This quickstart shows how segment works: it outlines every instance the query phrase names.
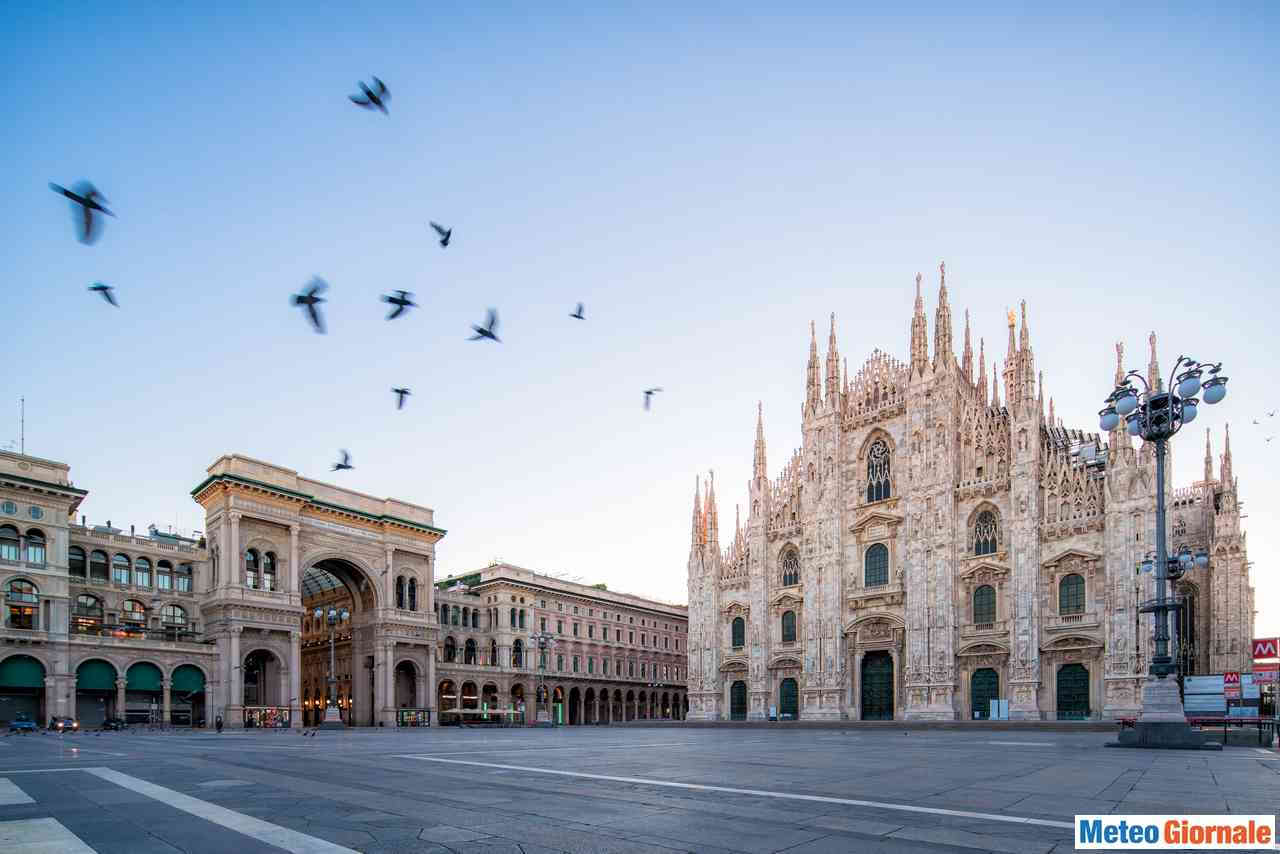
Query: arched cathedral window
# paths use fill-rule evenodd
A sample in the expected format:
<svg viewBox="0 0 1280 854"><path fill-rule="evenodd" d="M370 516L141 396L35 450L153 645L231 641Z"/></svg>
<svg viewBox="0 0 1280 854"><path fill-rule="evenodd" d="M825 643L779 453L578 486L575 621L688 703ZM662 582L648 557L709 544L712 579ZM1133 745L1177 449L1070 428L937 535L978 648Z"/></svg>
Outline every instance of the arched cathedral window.
<svg viewBox="0 0 1280 854"><path fill-rule="evenodd" d="M891 456L887 444L881 439L877 439L871 446L868 455L867 501L874 502L889 499L891 492L890 478L891 474Z"/></svg>
<svg viewBox="0 0 1280 854"><path fill-rule="evenodd" d="M998 535L998 527L995 514L987 509L979 514L974 528L975 537L974 554L979 555L993 554L997 551Z"/></svg>
<svg viewBox="0 0 1280 854"><path fill-rule="evenodd" d="M800 572L800 564L798 551L793 548L785 550L781 558L781 580L782 586L792 586L799 584Z"/></svg>
<svg viewBox="0 0 1280 854"><path fill-rule="evenodd" d="M865 555L864 570L864 586L869 587L884 585L888 583L888 548L882 543L876 543L869 547Z"/></svg>

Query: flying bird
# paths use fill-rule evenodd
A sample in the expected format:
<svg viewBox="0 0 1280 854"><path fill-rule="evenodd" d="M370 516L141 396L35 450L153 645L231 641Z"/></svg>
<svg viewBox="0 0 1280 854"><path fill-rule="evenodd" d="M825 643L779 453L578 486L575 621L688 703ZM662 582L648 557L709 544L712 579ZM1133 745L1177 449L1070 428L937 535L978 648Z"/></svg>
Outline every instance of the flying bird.
<svg viewBox="0 0 1280 854"><path fill-rule="evenodd" d="M333 464L332 471L347 470L353 469L353 467L350 463L350 455L348 451L343 448L340 452L342 457L341 461Z"/></svg>
<svg viewBox="0 0 1280 854"><path fill-rule="evenodd" d="M482 326L472 325L473 332L476 333L467 340L478 340L486 338L500 343L500 340L496 334L498 319L496 309L490 308L488 311L486 323Z"/></svg>
<svg viewBox="0 0 1280 854"><path fill-rule="evenodd" d="M112 306L119 307L112 293L114 287L98 282L87 288L91 291L98 292L101 297Z"/></svg>
<svg viewBox="0 0 1280 854"><path fill-rule="evenodd" d="M1274 417L1276 414L1277 410L1274 410L1267 413L1268 417Z"/></svg>
<svg viewBox="0 0 1280 854"><path fill-rule="evenodd" d="M444 227L434 222L430 222L430 226L435 230L440 237L439 243L441 247L448 247L451 237L452 229Z"/></svg>
<svg viewBox="0 0 1280 854"><path fill-rule="evenodd" d="M294 306L305 306L310 321L317 333L324 334L325 330L322 316L319 310L318 305L326 300L319 295L329 287L324 280L315 276L311 281L307 290L300 294L295 294L292 298Z"/></svg>
<svg viewBox="0 0 1280 854"><path fill-rule="evenodd" d="M389 91L383 82L376 77L372 77L375 87L371 89L362 81L358 81L358 85L362 91L363 95L349 95L350 100L361 107L368 109L379 109L385 114L389 114L385 103L390 97Z"/></svg>
<svg viewBox="0 0 1280 854"><path fill-rule="evenodd" d="M48 184L51 189L72 201L72 209L79 227L79 241L89 246L97 240L101 227L99 213L114 217L116 215L102 205L107 200L88 180L76 183L74 192L53 183Z"/></svg>
<svg viewBox="0 0 1280 854"><path fill-rule="evenodd" d="M402 290L396 290L396 296L383 295L381 300L397 307L387 316L386 320L392 320L402 315L411 307L416 307L417 304L412 301L412 293Z"/></svg>
<svg viewBox="0 0 1280 854"><path fill-rule="evenodd" d="M1266 443L1269 443L1276 437L1272 436L1270 437L1266 437L1265 440Z"/></svg>
<svg viewBox="0 0 1280 854"><path fill-rule="evenodd" d="M664 389L657 387L644 390L644 407L646 411L650 410L652 396L656 393L663 391Z"/></svg>
<svg viewBox="0 0 1280 854"><path fill-rule="evenodd" d="M397 395L397 410L403 409L405 398L411 394L410 388L393 388L392 392Z"/></svg>
<svg viewBox="0 0 1280 854"><path fill-rule="evenodd" d="M576 311L570 314L569 316L580 320L584 320L584 304L581 302L577 303Z"/></svg>

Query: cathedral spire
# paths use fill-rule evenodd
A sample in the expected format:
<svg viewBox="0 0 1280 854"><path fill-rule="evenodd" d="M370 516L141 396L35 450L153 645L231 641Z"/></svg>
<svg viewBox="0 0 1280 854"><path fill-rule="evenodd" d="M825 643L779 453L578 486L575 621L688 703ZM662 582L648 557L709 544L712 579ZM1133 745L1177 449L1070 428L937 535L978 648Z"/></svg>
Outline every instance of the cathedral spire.
<svg viewBox="0 0 1280 854"><path fill-rule="evenodd" d="M1204 464L1204 480L1206 484L1213 480L1213 471L1211 445L1210 433L1210 429L1206 426L1206 440Z"/></svg>
<svg viewBox="0 0 1280 854"><path fill-rule="evenodd" d="M980 344L977 387L977 395L979 403L984 406L987 405L987 385L985 355L985 344L984 339L980 338Z"/></svg>
<svg viewBox="0 0 1280 854"><path fill-rule="evenodd" d="M695 475L695 499L693 511L692 532L691 537L693 546L697 546L704 543L703 532L703 517L701 505L701 495L700 478Z"/></svg>
<svg viewBox="0 0 1280 854"><path fill-rule="evenodd" d="M991 406L995 408L1000 408L1000 391L998 367L993 360L992 370Z"/></svg>
<svg viewBox="0 0 1280 854"><path fill-rule="evenodd" d="M706 512L707 526L707 542L714 548L718 550L719 545L718 534L718 513L716 502L714 484L714 471L710 471Z"/></svg>
<svg viewBox="0 0 1280 854"><path fill-rule="evenodd" d="M806 415L809 411L816 410L821 397L821 391L819 371L818 350L816 340L816 325L811 321L811 342L806 379Z"/></svg>
<svg viewBox="0 0 1280 854"><path fill-rule="evenodd" d="M1221 461L1220 478L1221 483L1224 489L1230 489L1233 483L1229 425L1227 422L1225 431L1224 450Z"/></svg>
<svg viewBox="0 0 1280 854"><path fill-rule="evenodd" d="M1124 345L1122 341L1117 341L1115 346L1116 348L1116 362L1115 385L1118 387L1122 383L1126 372L1123 367L1124 349Z"/></svg>
<svg viewBox="0 0 1280 854"><path fill-rule="evenodd" d="M911 352L910 373L923 375L928 363L927 321L924 311L924 304L921 292L922 275L917 272L916 281L916 293L914 311L911 327Z"/></svg>
<svg viewBox="0 0 1280 854"><path fill-rule="evenodd" d="M974 383L973 370L973 356L971 344L970 321L968 308L965 312L964 347L962 359L962 366L965 379L970 384Z"/></svg>
<svg viewBox="0 0 1280 854"><path fill-rule="evenodd" d="M1011 411L1016 405L1018 400L1017 383L1017 373L1018 353L1015 339L1016 315L1011 308L1008 312L1008 351L1004 365L1004 391L1007 404Z"/></svg>
<svg viewBox="0 0 1280 854"><path fill-rule="evenodd" d="M762 402L758 402L758 414L754 453L754 463L753 476L762 485L767 479L766 449L763 429Z"/></svg>
<svg viewBox="0 0 1280 854"><path fill-rule="evenodd" d="M1156 333L1152 331L1149 337L1150 356L1148 370L1148 382L1153 390L1163 390L1163 385L1156 352Z"/></svg>
<svg viewBox="0 0 1280 854"><path fill-rule="evenodd" d="M829 408L835 409L839 393L840 364L836 336L834 311L831 315L831 322L827 354L826 397Z"/></svg>
<svg viewBox="0 0 1280 854"><path fill-rule="evenodd" d="M849 375L847 361L847 357L843 359L843 378L842 393L843 397L847 402L849 393Z"/></svg>
<svg viewBox="0 0 1280 854"><path fill-rule="evenodd" d="M939 301L935 316L935 335L934 362L935 370L950 363L954 358L952 335L951 313L949 305L945 280L945 261L939 265L940 275Z"/></svg>
<svg viewBox="0 0 1280 854"><path fill-rule="evenodd" d="M1048 417L1050 426L1056 426L1054 399L1051 395L1049 401L1049 406Z"/></svg>
<svg viewBox="0 0 1280 854"><path fill-rule="evenodd" d="M1021 324L1019 342L1019 350L1026 350L1029 346L1029 327L1027 318L1026 303L1025 299L1021 301Z"/></svg>

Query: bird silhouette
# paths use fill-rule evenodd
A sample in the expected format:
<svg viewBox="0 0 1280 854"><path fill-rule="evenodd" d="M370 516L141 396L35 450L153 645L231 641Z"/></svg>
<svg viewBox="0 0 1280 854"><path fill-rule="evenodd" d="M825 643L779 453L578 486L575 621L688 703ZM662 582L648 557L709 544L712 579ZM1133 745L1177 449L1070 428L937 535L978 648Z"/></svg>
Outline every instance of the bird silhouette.
<svg viewBox="0 0 1280 854"><path fill-rule="evenodd" d="M390 92L382 81L376 77L372 77L375 86L372 90L362 81L358 81L358 85L362 91L362 96L349 95L350 100L359 106L368 109L379 109L385 114L389 114L385 103L390 97Z"/></svg>
<svg viewBox="0 0 1280 854"><path fill-rule="evenodd" d="M402 315L411 307L416 307L417 304L412 301L412 293L402 290L396 290L396 296L383 295L381 300L397 307L387 316L386 320L392 320Z"/></svg>
<svg viewBox="0 0 1280 854"><path fill-rule="evenodd" d="M440 237L439 243L441 247L448 247L451 238L452 228L446 228L434 222L429 222L430 226L437 232Z"/></svg>
<svg viewBox="0 0 1280 854"><path fill-rule="evenodd" d="M119 307L112 293L114 287L98 282L97 282L88 288L91 291L98 292L101 297L112 306Z"/></svg>
<svg viewBox="0 0 1280 854"><path fill-rule="evenodd" d="M650 410L652 396L656 393L663 391L663 389L659 387L644 390L644 407L646 411Z"/></svg>
<svg viewBox="0 0 1280 854"><path fill-rule="evenodd" d="M322 279L317 276L310 281L308 289L302 293L293 295L292 299L294 306L305 306L310 321L317 333L324 334L325 330L324 321L317 306L326 300L318 295L328 288L328 284Z"/></svg>
<svg viewBox="0 0 1280 854"><path fill-rule="evenodd" d="M570 314L569 316L580 320L584 320L584 304L581 302L577 303L576 311Z"/></svg>
<svg viewBox="0 0 1280 854"><path fill-rule="evenodd" d="M79 241L89 246L95 242L100 233L101 227L99 213L114 217L116 215L102 205L107 200L88 180L76 183L74 192L54 183L49 184L51 189L72 201L72 209L79 227Z"/></svg>
<svg viewBox="0 0 1280 854"><path fill-rule="evenodd" d="M1260 421L1256 419L1253 419L1252 422L1253 425L1260 425Z"/></svg>
<svg viewBox="0 0 1280 854"><path fill-rule="evenodd" d="M332 471L347 470L354 469L350 462L350 455L348 451L343 448L340 452L342 457L341 461L333 464Z"/></svg>
<svg viewBox="0 0 1280 854"><path fill-rule="evenodd" d="M1266 437L1265 440L1266 443L1269 443L1276 437L1272 436L1270 437Z"/></svg>
<svg viewBox="0 0 1280 854"><path fill-rule="evenodd" d="M489 308L486 322L483 326L471 325L475 334L467 340L472 340L489 339L500 343L500 340L496 334L496 330L498 325L498 319L496 309Z"/></svg>
<svg viewBox="0 0 1280 854"><path fill-rule="evenodd" d="M410 388L392 388L392 392L397 395L397 409L403 409L405 398L411 394Z"/></svg>
<svg viewBox="0 0 1280 854"><path fill-rule="evenodd" d="M1267 413L1268 417L1274 417L1276 414L1277 410L1274 410Z"/></svg>

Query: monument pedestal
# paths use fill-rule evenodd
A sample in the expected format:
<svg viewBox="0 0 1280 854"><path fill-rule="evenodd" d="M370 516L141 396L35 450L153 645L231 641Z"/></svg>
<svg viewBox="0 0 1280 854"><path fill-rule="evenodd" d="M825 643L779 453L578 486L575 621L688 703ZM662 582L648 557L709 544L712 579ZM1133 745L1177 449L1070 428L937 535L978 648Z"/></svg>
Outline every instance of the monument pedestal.
<svg viewBox="0 0 1280 854"><path fill-rule="evenodd" d="M1133 729L1121 731L1118 741L1106 743L1108 747L1159 749L1222 750L1221 743L1207 741L1204 733L1193 730L1187 722L1175 679L1168 677L1161 679L1149 675L1143 685L1143 709Z"/></svg>
<svg viewBox="0 0 1280 854"><path fill-rule="evenodd" d="M322 721L319 725L319 729L345 729L346 726L342 719L338 707L331 705L326 707L324 717Z"/></svg>

